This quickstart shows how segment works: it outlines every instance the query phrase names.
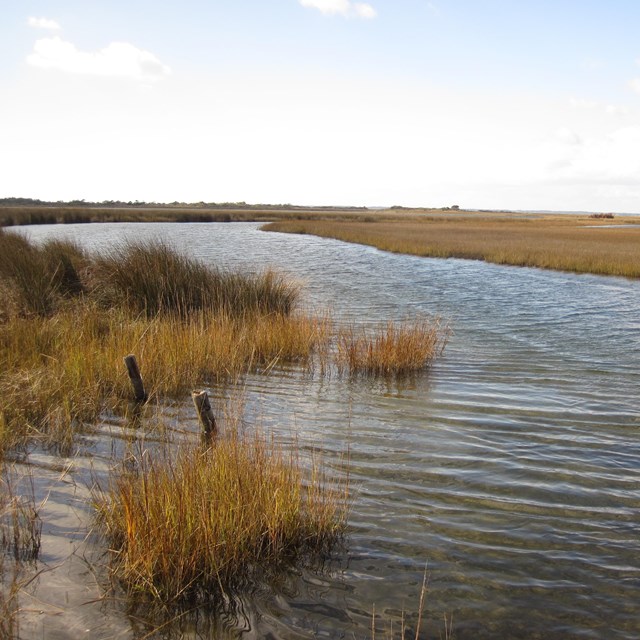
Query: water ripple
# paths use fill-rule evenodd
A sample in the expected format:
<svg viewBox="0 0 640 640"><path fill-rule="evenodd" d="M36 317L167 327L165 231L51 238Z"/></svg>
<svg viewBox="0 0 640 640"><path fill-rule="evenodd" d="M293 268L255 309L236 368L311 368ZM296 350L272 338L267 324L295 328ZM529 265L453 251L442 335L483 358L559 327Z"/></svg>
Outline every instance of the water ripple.
<svg viewBox="0 0 640 640"><path fill-rule="evenodd" d="M339 471L341 457L348 452L354 497L348 548L336 572L321 579L307 571L293 578L281 595L266 595L251 604L252 628L249 637L365 637L369 632L371 606L393 618L403 610L415 611L425 560L429 564L428 637L438 637L443 613L454 613L455 638L640 638L637 596L640 590L638 527L640 523L640 319L640 288L637 281L506 267L462 260L438 260L388 254L373 249L309 237L261 233L255 224L195 225L135 225L136 238L163 235L207 262L250 268L272 265L305 281L305 303L314 308L331 308L338 318L370 322L424 313L445 317L454 329L444 358L425 376L406 383L313 379L297 374L247 379L247 418L275 431L285 440L296 439L304 450L321 450L329 466ZM132 233L130 225L73 226L30 229L34 238L65 234L99 250Z"/></svg>

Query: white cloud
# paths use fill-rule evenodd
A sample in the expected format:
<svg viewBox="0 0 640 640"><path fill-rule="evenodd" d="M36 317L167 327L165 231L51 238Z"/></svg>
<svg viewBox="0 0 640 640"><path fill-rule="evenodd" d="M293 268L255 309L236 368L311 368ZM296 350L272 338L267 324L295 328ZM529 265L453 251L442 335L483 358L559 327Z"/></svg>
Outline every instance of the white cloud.
<svg viewBox="0 0 640 640"><path fill-rule="evenodd" d="M69 73L105 77L120 77L146 81L152 81L170 74L170 68L162 63L156 56L149 52L138 48L131 44L123 42L113 42L106 47L96 52L84 52L79 50L71 43L63 40L57 36L37 40L34 46L34 51L27 58L28 64L45 69L55 69Z"/></svg>
<svg viewBox="0 0 640 640"><path fill-rule="evenodd" d="M569 102L570 106L575 109L584 109L586 110L591 109L595 109L599 107L599 103L595 101L578 98L571 98Z"/></svg>
<svg viewBox="0 0 640 640"><path fill-rule="evenodd" d="M369 19L374 19L377 15L377 11L370 5L366 3L354 3L352 6L353 10L357 16L362 18Z"/></svg>
<svg viewBox="0 0 640 640"><path fill-rule="evenodd" d="M629 109L624 105L606 104L596 101L588 100L577 98L571 98L569 101L569 105L573 110L597 112L598 111L603 112L610 116L624 116L629 114ZM640 79L637 80L640 84Z"/></svg>
<svg viewBox="0 0 640 640"><path fill-rule="evenodd" d="M566 184L581 185L639 185L638 177L640 170L640 160L637 153L637 149L640 142L640 126L631 126L617 129L606 134L583 140L576 136L576 139L569 139L558 131L554 135L555 143L547 144L544 149L539 149L546 162L546 175L538 176L538 180L543 183L549 181Z"/></svg>
<svg viewBox="0 0 640 640"><path fill-rule="evenodd" d="M30 16L27 22L30 27L41 29L54 30L60 30L60 24L54 20L43 17L36 17Z"/></svg>
<svg viewBox="0 0 640 640"><path fill-rule="evenodd" d="M635 92L640 94L640 78L633 78L629 83L629 87Z"/></svg>
<svg viewBox="0 0 640 640"><path fill-rule="evenodd" d="M572 130L566 127L561 127L555 132L555 136L557 140L565 144L570 145L580 145L583 141L579 134Z"/></svg>
<svg viewBox="0 0 640 640"><path fill-rule="evenodd" d="M346 17L355 17L367 19L372 19L377 16L377 12L374 7L367 3L357 2L353 2L350 0L299 0L300 4L305 7L315 9L326 15L342 15Z"/></svg>
<svg viewBox="0 0 640 640"><path fill-rule="evenodd" d="M605 112L609 115L613 116L624 115L628 115L630 110L626 107L612 104L608 104L605 108Z"/></svg>

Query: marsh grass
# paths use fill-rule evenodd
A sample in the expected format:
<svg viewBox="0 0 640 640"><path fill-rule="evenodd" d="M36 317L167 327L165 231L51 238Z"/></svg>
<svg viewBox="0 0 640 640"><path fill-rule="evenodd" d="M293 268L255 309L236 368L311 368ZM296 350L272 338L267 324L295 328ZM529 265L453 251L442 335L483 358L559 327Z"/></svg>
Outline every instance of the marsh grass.
<svg viewBox="0 0 640 640"><path fill-rule="evenodd" d="M578 216L549 216L523 217L516 214L504 215L460 214L453 216L428 215L419 220L413 217L367 223L356 221L283 221L267 225L265 229L282 232L305 233L373 246L391 252L442 258L454 257L481 260L501 264L636 278L640 276L640 229L636 227L606 228L606 220L600 221Z"/></svg>
<svg viewBox="0 0 640 640"><path fill-rule="evenodd" d="M352 325L341 330L337 338L337 365L340 372L378 376L401 375L412 373L425 369L436 358L442 354L449 335L449 329L437 319L417 318L400 322L388 322L381 326L372 328Z"/></svg>
<svg viewBox="0 0 640 640"><path fill-rule="evenodd" d="M443 345L442 333L420 322L413 327L389 324L378 336L360 335L353 330L337 333L329 317L294 312L299 292L296 284L270 271L255 275L220 271L206 266L160 243L122 245L106 256L89 257L71 243L57 241L35 246L19 235L0 230L0 288L7 292L0 323L0 454L33 440L67 455L73 452L75 434L94 422L106 407L118 411L122 401L132 396L122 359L126 354L136 353L148 394L154 402L181 396L202 385L235 380L249 371L265 371L292 363L310 370L328 371L337 340L337 367L351 373L400 373L424 367Z"/></svg>
<svg viewBox="0 0 640 640"><path fill-rule="evenodd" d="M207 449L188 446L175 453L141 451L137 457L137 467L114 474L106 493L96 493L95 500L100 522L113 550L113 574L130 594L168 605L183 602L220 602L224 594L247 588L256 577L262 577L307 555L326 552L338 541L343 530L346 513L346 485L328 484L316 464L311 471L304 469L294 450L286 452L273 441L259 435L241 436L236 433L218 440Z"/></svg>
<svg viewBox="0 0 640 640"><path fill-rule="evenodd" d="M147 388L153 398L172 397L205 383L235 378L250 370L293 362L305 365L326 340L328 320L294 313L299 287L276 273L247 274L223 271L203 265L161 243L124 244L105 256L88 256L70 242L54 241L36 246L20 235L0 230L0 292L0 325L0 453L32 439L70 453L75 432L94 421L105 407L131 395L121 358L132 352L138 356Z"/></svg>
<svg viewBox="0 0 640 640"><path fill-rule="evenodd" d="M315 352L324 352L330 329L330 320L301 314L281 315L260 315L244 319L198 312L185 319L170 315L149 319L144 316L134 316L121 309L103 310L93 304L78 304L51 317L17 317L0 324L0 394L3 399L0 409L0 453L31 439L66 453L71 451L75 434L95 421L104 408L116 409L121 401L131 398L130 385L122 359L127 353L136 353L148 393L153 401L178 397L201 385L234 380L248 371L294 362L301 366L310 366Z"/></svg>
<svg viewBox="0 0 640 640"><path fill-rule="evenodd" d="M298 207L287 205L267 205L249 206L236 203L224 205L219 204L207 206L196 205L168 206L114 206L50 205L46 206L28 205L17 206L7 205L0 206L0 226L82 223L123 222L161 222L190 223L268 221L279 219L298 219L336 217L352 219L360 219L371 216L372 212L365 209L330 207Z"/></svg>
<svg viewBox="0 0 640 640"><path fill-rule="evenodd" d="M32 244L25 238L17 234L4 232L0 228L0 276L3 280L5 296L1 305L3 315L8 315L12 311L42 315L49 315L54 312L62 298L81 293L82 289L80 272L86 260L83 251L69 241L56 240L50 241L39 247Z"/></svg>
<svg viewBox="0 0 640 640"><path fill-rule="evenodd" d="M2 483L2 493L0 497L0 548L4 552L12 555L16 562L33 561L38 558L41 545L42 522L35 502L33 486L27 495L17 495L9 478L5 477Z"/></svg>
<svg viewBox="0 0 640 640"><path fill-rule="evenodd" d="M0 484L0 639L12 640L19 637L19 593L25 582L19 579L24 562L34 562L39 556L41 545L42 523L35 500L32 478L26 484L27 494L18 494L15 490L12 479L5 469ZM9 568L7 561L11 557Z"/></svg>
<svg viewBox="0 0 640 640"><path fill-rule="evenodd" d="M177 251L161 241L122 244L105 254L94 258L91 267L91 289L95 297L108 307L124 307L152 318L159 313L166 314L173 313L184 317L196 311L202 310L236 316L273 313L288 314L294 309L298 296L298 290L295 284L272 271L256 274L230 272L206 265Z"/></svg>
<svg viewBox="0 0 640 640"><path fill-rule="evenodd" d="M17 563L13 563L13 575L8 579L4 555L0 553L0 640L13 640L19 637L19 602L18 598L20 589L20 583L18 579L18 568Z"/></svg>

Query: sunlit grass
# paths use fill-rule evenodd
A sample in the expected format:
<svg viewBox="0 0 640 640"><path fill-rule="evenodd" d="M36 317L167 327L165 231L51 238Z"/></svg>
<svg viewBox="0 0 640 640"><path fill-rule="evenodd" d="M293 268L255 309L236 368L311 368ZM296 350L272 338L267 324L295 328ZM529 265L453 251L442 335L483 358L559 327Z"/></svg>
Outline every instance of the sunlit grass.
<svg viewBox="0 0 640 640"><path fill-rule="evenodd" d="M440 320L430 320L423 317L401 322L390 322L375 328L352 325L341 330L337 338L337 364L340 371L347 371L352 374L387 375L400 375L423 370L442 353L449 335L449 328L441 326Z"/></svg>
<svg viewBox="0 0 640 640"><path fill-rule="evenodd" d="M3 297L0 303L0 316L17 312L48 315L54 312L65 298L82 293L80 273L86 263L86 257L83 251L70 241L50 240L40 247L36 247L21 235L4 232L0 227L0 275Z"/></svg>
<svg viewBox="0 0 640 640"><path fill-rule="evenodd" d="M519 217L515 214L486 216L479 214L458 214L446 216L412 217L391 221L369 222L339 221L281 221L267 226L267 230L297 233L306 233L374 246L392 252L443 258L453 257L483 260L494 263L606 275L640 277L640 228L625 225L619 228L607 228L605 220L574 216L557 216Z"/></svg>
<svg viewBox="0 0 640 640"><path fill-rule="evenodd" d="M31 440L70 454L76 432L96 421L101 412L132 396L123 361L125 355L136 354L148 395L153 402L187 395L196 387L236 379L250 371L265 371L288 364L328 371L334 361L339 370L357 374L400 373L422 369L441 351L446 338L439 326L424 322L389 324L377 334L336 329L328 316L311 315L293 311L299 295L297 284L270 271L257 275L221 271L204 265L160 243L121 245L105 256L89 256L70 243L54 241L36 247L20 236L0 230L0 288L6 295L0 301L0 454Z"/></svg>
<svg viewBox="0 0 640 640"><path fill-rule="evenodd" d="M144 450L138 455L136 468L114 474L107 492L95 495L99 518L114 554L114 574L131 596L140 595L167 604L183 601L217 601L223 593L247 587L252 579L296 561L306 554L317 554L330 549L340 538L346 518L346 485L338 483L328 484L317 467L305 471L294 450L286 452L273 442L258 435L240 436L234 434L218 440L210 448L186 447L174 454L168 451L153 454Z"/></svg>
<svg viewBox="0 0 640 640"><path fill-rule="evenodd" d="M29 439L56 446L69 447L77 430L94 421L102 410L118 401L132 397L123 357L131 352L137 355L147 391L153 401L186 394L197 386L234 379L250 370L296 362L304 366L311 362L314 353L324 351L331 321L301 314L283 315L260 315L246 320L201 312L193 314L186 320L173 316L160 316L150 321L145 316L133 317L125 310L104 311L93 305L77 305L52 317L17 317L0 324L0 393L3 399L0 409L0 452Z"/></svg>
<svg viewBox="0 0 640 640"><path fill-rule="evenodd" d="M105 256L88 256L70 243L54 241L37 247L18 235L0 230L0 288L5 295L0 301L0 453L31 439L69 451L76 430L94 421L104 408L130 396L129 382L121 359L132 352L137 356L149 395L154 400L185 394L197 386L235 378L249 371L294 362L305 366L316 352L326 349L330 320L293 312L299 295L297 285L273 272L247 274L210 268L160 243L121 245Z"/></svg>

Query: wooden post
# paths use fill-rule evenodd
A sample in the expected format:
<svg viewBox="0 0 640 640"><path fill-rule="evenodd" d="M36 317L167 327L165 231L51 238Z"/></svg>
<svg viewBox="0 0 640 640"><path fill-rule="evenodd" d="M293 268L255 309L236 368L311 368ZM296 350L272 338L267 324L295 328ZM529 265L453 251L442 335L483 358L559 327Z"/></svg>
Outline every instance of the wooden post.
<svg viewBox="0 0 640 640"><path fill-rule="evenodd" d="M194 391L192 394L192 398L197 411L204 435L208 437L216 434L217 428L215 417L206 391Z"/></svg>
<svg viewBox="0 0 640 640"><path fill-rule="evenodd" d="M136 402L140 403L145 402L149 398L145 391L143 382L135 355L131 354L124 358L124 362L127 368L130 380L134 391L134 395Z"/></svg>

